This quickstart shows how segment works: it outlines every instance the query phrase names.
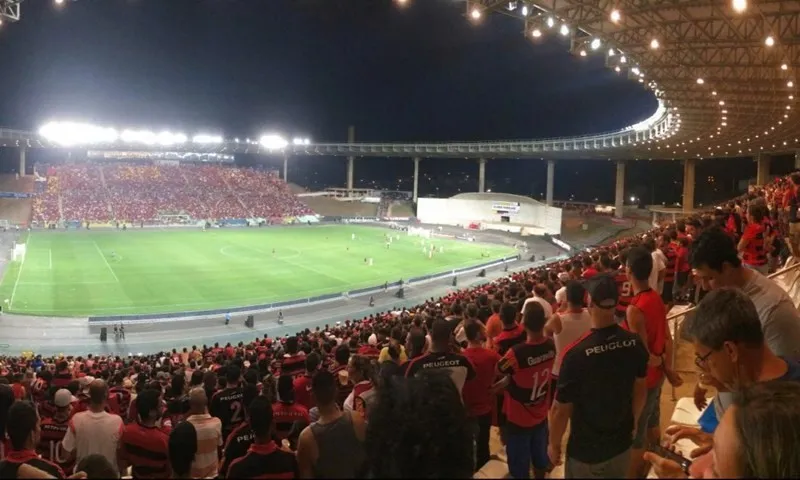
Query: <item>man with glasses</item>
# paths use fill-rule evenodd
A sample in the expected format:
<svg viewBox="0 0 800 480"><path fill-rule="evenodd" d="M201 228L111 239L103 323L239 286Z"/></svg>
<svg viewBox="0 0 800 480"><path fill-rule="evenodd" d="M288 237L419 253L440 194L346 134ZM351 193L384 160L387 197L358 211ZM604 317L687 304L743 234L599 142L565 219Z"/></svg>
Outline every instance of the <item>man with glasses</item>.
<svg viewBox="0 0 800 480"><path fill-rule="evenodd" d="M766 343L758 313L754 304L742 290L724 287L711 291L699 305L694 316L686 320L683 327L684 333L691 338L695 351L695 363L705 377L727 392L736 392L756 383L772 381L800 381L800 365L796 361L779 356L772 352ZM672 443L682 438L689 438L699 446L690 455L696 458L711 451L713 444L712 435L696 428L673 426L666 430ZM703 462L695 462L700 469Z"/></svg>

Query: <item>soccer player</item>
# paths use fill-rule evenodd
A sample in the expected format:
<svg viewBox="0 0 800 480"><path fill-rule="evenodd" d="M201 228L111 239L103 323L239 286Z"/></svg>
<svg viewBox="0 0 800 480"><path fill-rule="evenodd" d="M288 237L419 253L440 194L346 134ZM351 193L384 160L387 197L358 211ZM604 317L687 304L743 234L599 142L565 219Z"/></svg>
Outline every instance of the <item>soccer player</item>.
<svg viewBox="0 0 800 480"><path fill-rule="evenodd" d="M254 437L253 443L249 448L247 454L231 463L228 474L228 478L299 478L298 464L294 454L281 450L271 436L273 417L272 409L267 399L263 397L256 397L249 406L251 427Z"/></svg>
<svg viewBox="0 0 800 480"><path fill-rule="evenodd" d="M132 478L165 478L169 473L169 463L167 454L170 429L166 427L159 428L156 424L162 413L160 391L150 389L141 392L136 399L139 420L126 426L120 440L119 464L120 470L124 470L129 464L132 468Z"/></svg>
<svg viewBox="0 0 800 480"><path fill-rule="evenodd" d="M556 354L555 344L549 339L545 337L543 331L546 320L544 309L537 303L531 303L526 308L523 321L526 337L525 343L517 344L507 351L498 364L498 373L509 376L509 383L504 392L503 411L506 419L505 434L509 472L513 478L527 478L532 464L534 469L534 478L544 478L549 466L547 452L548 434L547 425L550 391L550 377Z"/></svg>
<svg viewBox="0 0 800 480"><path fill-rule="evenodd" d="M243 389L240 384L241 371L239 367L235 365L228 365L226 373L226 388L215 393L212 398L210 406L210 414L220 419L222 426L222 438L227 438L235 427L244 421Z"/></svg>

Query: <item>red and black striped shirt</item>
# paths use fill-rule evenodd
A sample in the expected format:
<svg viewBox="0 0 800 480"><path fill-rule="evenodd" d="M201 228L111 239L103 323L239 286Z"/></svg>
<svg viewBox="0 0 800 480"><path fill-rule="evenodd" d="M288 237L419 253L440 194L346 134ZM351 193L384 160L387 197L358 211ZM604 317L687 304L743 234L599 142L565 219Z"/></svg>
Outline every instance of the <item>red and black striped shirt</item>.
<svg viewBox="0 0 800 480"><path fill-rule="evenodd" d="M244 422L234 429L228 437L225 443L224 450L224 456L223 463L219 471L220 477L226 477L231 464L236 460L246 455L250 447L253 443L255 436L248 422Z"/></svg>
<svg viewBox="0 0 800 480"><path fill-rule="evenodd" d="M17 478L17 473L21 464L26 464L43 471L55 478L61 479L65 478L63 470L53 463L40 458L34 450L12 451L7 454L3 461L0 461L0 478Z"/></svg>
<svg viewBox="0 0 800 480"><path fill-rule="evenodd" d="M291 479L299 477L299 470L296 458L294 454L279 449L274 440L266 444L252 444L249 448L247 454L231 463L228 474L229 478L276 479Z"/></svg>
<svg viewBox="0 0 800 480"><path fill-rule="evenodd" d="M62 441L69 427L69 417L62 421L58 419L47 417L49 418L42 418L40 426L40 439L37 447L37 451L42 458L56 464L65 472L71 472L74 465L74 460L63 448Z"/></svg>
<svg viewBox="0 0 800 480"><path fill-rule="evenodd" d="M120 441L122 455L126 462L132 466L132 478L165 478L169 476L170 471L168 455L169 428L150 427L144 426L138 422L126 425Z"/></svg>

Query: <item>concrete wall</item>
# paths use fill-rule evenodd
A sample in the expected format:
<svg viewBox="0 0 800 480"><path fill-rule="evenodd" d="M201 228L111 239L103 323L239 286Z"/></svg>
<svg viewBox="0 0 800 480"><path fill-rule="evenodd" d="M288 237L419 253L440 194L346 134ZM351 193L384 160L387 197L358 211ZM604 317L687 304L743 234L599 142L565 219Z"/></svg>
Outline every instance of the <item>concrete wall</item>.
<svg viewBox="0 0 800 480"><path fill-rule="evenodd" d="M495 207L504 202L487 199L476 200L448 198L444 199L430 198L421 198L418 200L417 217L424 223L429 223L447 225L466 225L473 223L501 224L503 214L498 213ZM510 217L509 225L539 227L546 233L553 235L560 234L562 209L531 203L520 203L518 213L509 212L508 217Z"/></svg>

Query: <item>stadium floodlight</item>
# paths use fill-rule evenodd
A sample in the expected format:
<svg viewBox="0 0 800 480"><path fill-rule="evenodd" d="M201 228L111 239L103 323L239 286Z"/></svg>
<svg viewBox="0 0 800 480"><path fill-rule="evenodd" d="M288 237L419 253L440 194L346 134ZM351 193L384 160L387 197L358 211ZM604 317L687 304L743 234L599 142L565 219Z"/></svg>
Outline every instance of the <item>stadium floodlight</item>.
<svg viewBox="0 0 800 480"><path fill-rule="evenodd" d="M562 24L560 28L560 31L561 35L565 36L569 35L570 29L569 31L569 27L565 24Z"/></svg>
<svg viewBox="0 0 800 480"><path fill-rule="evenodd" d="M309 138L305 138L303 141L303 144L306 145L310 145L311 141Z"/></svg>
<svg viewBox="0 0 800 480"><path fill-rule="evenodd" d="M597 50L601 45L601 40L597 38L595 38L591 41L590 46L592 50Z"/></svg>
<svg viewBox="0 0 800 480"><path fill-rule="evenodd" d="M546 21L546 25L550 28L552 28L555 24L555 20L552 18L554 17L548 17Z"/></svg>
<svg viewBox="0 0 800 480"><path fill-rule="evenodd" d="M261 137L259 143L264 147L269 150L281 150L285 149L288 145L288 141L279 135L275 134L266 134Z"/></svg>
<svg viewBox="0 0 800 480"><path fill-rule="evenodd" d="M55 3L58 5L60 5L64 3L64 0L55 0Z"/></svg>
<svg viewBox="0 0 800 480"><path fill-rule="evenodd" d="M579 55L583 57L587 56L587 52L583 49L581 49L579 53Z"/></svg>
<svg viewBox="0 0 800 480"><path fill-rule="evenodd" d="M476 7L477 8L473 8L471 12L471 17L475 20L477 20L481 18L481 11Z"/></svg>
<svg viewBox="0 0 800 480"><path fill-rule="evenodd" d="M747 8L747 0L733 0L732 2L732 6L734 10L738 13L744 12Z"/></svg>
<svg viewBox="0 0 800 480"><path fill-rule="evenodd" d="M770 35L771 36L767 36L765 40L765 45L769 47L772 47L775 43L774 37Z"/></svg>
<svg viewBox="0 0 800 480"><path fill-rule="evenodd" d="M297 137L295 138L294 138L292 143L295 145L303 145L304 143L304 139Z"/></svg>
<svg viewBox="0 0 800 480"><path fill-rule="evenodd" d="M158 136L154 132L147 130L124 130L120 137L124 143L139 143L147 145L155 145L158 141Z"/></svg>
<svg viewBox="0 0 800 480"><path fill-rule="evenodd" d="M223 138L217 135L201 134L193 136L192 141L193 143L204 144L218 144L223 142Z"/></svg>
<svg viewBox="0 0 800 480"><path fill-rule="evenodd" d="M186 143L188 138L185 134L179 133L172 133L168 131L161 131L157 136L156 140L159 145L167 146Z"/></svg>
<svg viewBox="0 0 800 480"><path fill-rule="evenodd" d="M627 63L627 59L625 55L622 55L620 58L619 62L623 64Z"/></svg>
<svg viewBox="0 0 800 480"><path fill-rule="evenodd" d="M614 49L613 48L609 48L608 53L608 57L612 57L616 55L616 53Z"/></svg>
<svg viewBox="0 0 800 480"><path fill-rule="evenodd" d="M540 29L538 28L534 28L531 33L534 38L538 38L542 36L542 33Z"/></svg>
<svg viewBox="0 0 800 480"><path fill-rule="evenodd" d="M529 13L529 10L527 5L524 5L521 11L523 16L527 17Z"/></svg>
<svg viewBox="0 0 800 480"><path fill-rule="evenodd" d="M113 143L117 141L119 137L117 131L112 128L100 127L93 125L75 122L50 122L39 128L39 134L46 139L63 146L70 146Z"/></svg>
<svg viewBox="0 0 800 480"><path fill-rule="evenodd" d="M616 23L620 21L621 17L619 10L615 9L610 14L610 18L613 23Z"/></svg>

